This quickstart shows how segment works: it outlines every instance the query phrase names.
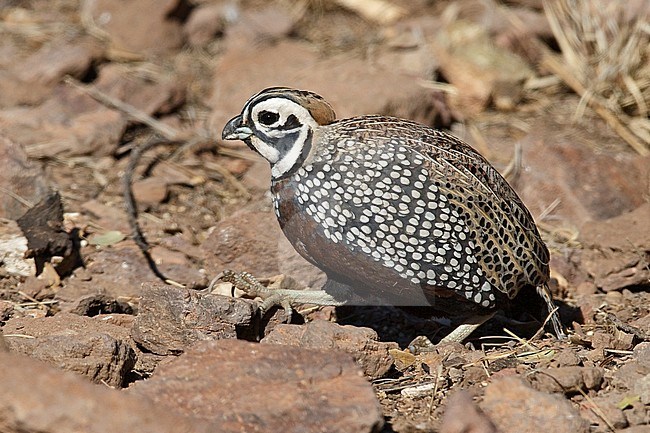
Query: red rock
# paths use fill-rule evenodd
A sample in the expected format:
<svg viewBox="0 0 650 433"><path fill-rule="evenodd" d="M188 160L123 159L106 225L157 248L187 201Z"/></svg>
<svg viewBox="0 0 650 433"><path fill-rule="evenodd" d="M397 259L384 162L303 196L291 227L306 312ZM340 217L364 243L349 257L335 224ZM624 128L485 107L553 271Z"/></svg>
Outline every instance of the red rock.
<svg viewBox="0 0 650 433"><path fill-rule="evenodd" d="M19 80L27 85L41 85L51 88L58 83L67 75L81 79L91 66L92 61L101 56L103 51L98 41L88 36L80 39L70 39L63 37L49 41L22 62L15 66L16 75Z"/></svg>
<svg viewBox="0 0 650 433"><path fill-rule="evenodd" d="M250 301L238 298L200 293L193 290L158 284L144 284L139 310L132 328L133 339L142 347L155 354L162 355L178 354L197 341L231 338L242 338L256 340L257 334L256 309Z"/></svg>
<svg viewBox="0 0 650 433"><path fill-rule="evenodd" d="M49 98L37 107L26 109L11 109L0 111L0 127L9 138L24 146L29 156L36 158L52 157L58 155L94 155L98 156L113 155L127 126L126 116L99 103L80 90L66 85L59 85L54 88ZM159 73L154 81L134 72L134 68L112 64L100 68L98 77L93 85L110 96L118 99L150 115L167 112L178 106L184 99L183 85L171 77Z"/></svg>
<svg viewBox="0 0 650 433"><path fill-rule="evenodd" d="M142 293L141 287L143 283L161 281L153 273L149 267L141 251L136 247L132 241L123 241L113 246L103 247L96 251L88 251L84 253L85 267L75 270L72 277L63 281L63 286L59 290L56 297L61 303L63 309L67 303L73 303L83 296L99 294L122 303L128 303L136 305ZM165 262L158 264L158 269L169 278L185 283L192 287L205 285L206 277L196 267L188 266L186 262L181 264Z"/></svg>
<svg viewBox="0 0 650 433"><path fill-rule="evenodd" d="M226 12L223 4L204 4L196 7L192 12L184 26L183 31L189 43L194 46L203 46L214 40L216 36L224 31L226 20L224 16Z"/></svg>
<svg viewBox="0 0 650 433"><path fill-rule="evenodd" d="M136 362L135 353L131 347L128 330L111 324L99 322L87 317L64 313L54 316L37 319L21 318L11 319L4 325L3 330L8 345L11 350L48 362L61 368L85 375L97 383L103 383L117 388L123 384L126 376Z"/></svg>
<svg viewBox="0 0 650 433"><path fill-rule="evenodd" d="M166 200L168 196L168 184L162 179L158 177L149 178L134 182L132 186L135 200L141 208L146 208L150 206L159 204Z"/></svg>
<svg viewBox="0 0 650 433"><path fill-rule="evenodd" d="M473 400L470 394L466 390L461 390L450 395L447 399L446 409L443 415L439 432L442 433L497 433L497 429L489 418L484 414Z"/></svg>
<svg viewBox="0 0 650 433"><path fill-rule="evenodd" d="M125 67L119 64L109 63L101 68L94 84L98 89L140 110L149 115L169 113L185 101L185 89L183 83L176 77L162 71L152 72L152 78L141 73L137 67Z"/></svg>
<svg viewBox="0 0 650 433"><path fill-rule="evenodd" d="M534 390L518 377L504 377L489 384L485 392L484 398L480 406L494 423L500 433L511 433L549 431L556 433L587 433L589 425L579 414L569 401L558 395L549 394Z"/></svg>
<svg viewBox="0 0 650 433"><path fill-rule="evenodd" d="M342 326L334 323L321 320L317 320L303 325L295 325L279 324L260 342L264 343L296 346L310 349L329 350L336 350L346 352L351 355L362 369L365 375L371 379L376 379L384 376L393 365L393 360L389 353L389 349L398 349L398 345L394 343L387 343L379 342L376 332L369 328L361 328L353 326Z"/></svg>
<svg viewBox="0 0 650 433"><path fill-rule="evenodd" d="M557 368L547 368L542 371L534 372L528 376L534 388L540 391L551 392L557 392L571 394L577 393L581 390L587 390L591 389L598 390L603 380L604 374L603 369L594 367L565 366Z"/></svg>
<svg viewBox="0 0 650 433"><path fill-rule="evenodd" d="M210 104L213 108L213 114L210 120L210 127L219 132L227 120L240 112L243 105L250 96L268 86L286 85L317 92L331 103L339 118L355 115L379 113L409 118L433 125L439 113L437 97L439 92L423 88L413 80L390 69L371 67L363 60L343 55L321 60L308 44L292 41L282 41L261 51L255 46L240 47L227 50L216 68L214 85Z"/></svg>
<svg viewBox="0 0 650 433"><path fill-rule="evenodd" d="M104 155L112 153L127 125L126 119L119 113L103 106L78 90L65 85L58 85L52 92L49 98L37 107L26 109L14 109L0 111L0 126L8 137L24 146L28 155L33 158L50 157L63 154L86 155L95 153Z"/></svg>
<svg viewBox="0 0 650 433"><path fill-rule="evenodd" d="M153 399L159 407L165 408L171 413L187 414L215 424L220 432L272 432L303 433L329 431L342 433L349 432L359 433L377 431L383 423L383 416L371 386L362 376L360 371L348 355L335 352L302 349L288 346L264 345L236 340L202 341L171 362L161 364L152 378L135 384L125 392L130 395Z"/></svg>
<svg viewBox="0 0 650 433"><path fill-rule="evenodd" d="M637 287L647 285L650 280L650 260L638 252L650 250L650 235L647 227L650 220L650 204L646 203L631 212L603 221L585 223L581 229L579 239L584 248L575 265L586 270L594 280L594 285L606 292L623 289L627 287Z"/></svg>
<svg viewBox="0 0 650 433"><path fill-rule="evenodd" d="M463 20L457 20L451 24L443 25L432 46L434 54L440 64L440 71L444 76L457 90L457 95L450 98L450 102L455 109L466 116L473 116L483 112L491 98L498 108L512 109L521 97L519 95L524 81L534 75L527 63L510 51L494 45L487 34L483 22L479 25Z"/></svg>
<svg viewBox="0 0 650 433"><path fill-rule="evenodd" d="M324 282L324 274L301 257L291 246L280 229L277 219L270 209L262 211L251 209L238 212L220 221L214 228L207 239L200 245L205 253L204 261L208 274L215 275L225 269L250 272L257 277L268 277L283 273L295 279L301 284L316 288L320 288Z"/></svg>
<svg viewBox="0 0 650 433"><path fill-rule="evenodd" d="M592 423L591 431L610 431L608 424L614 427L617 431L628 426L628 422L624 412L616 406L624 399L625 395L614 390L606 395L596 395L585 401L582 401L580 405L581 415ZM603 415L607 422L603 421Z"/></svg>
<svg viewBox="0 0 650 433"><path fill-rule="evenodd" d="M5 136L0 135L0 166L4 169L0 170L0 187L3 192L0 196L0 218L17 219L27 211L29 206L25 201L33 206L46 196L49 191L48 182L42 169L28 160L27 154L21 145Z"/></svg>
<svg viewBox="0 0 650 433"><path fill-rule="evenodd" d="M230 6L224 11L228 16L230 24L226 29L226 43L229 49L233 50L246 49L255 46L262 46L266 47L288 36L295 24L298 16L288 6L281 3L270 3L254 8L241 8Z"/></svg>
<svg viewBox="0 0 650 433"><path fill-rule="evenodd" d="M571 104L568 100L562 108L558 108L551 114L540 117L532 127L527 137L522 140L523 160L524 166L516 184L523 200L535 216L557 200L561 201L551 212L552 224L558 227L579 227L589 220L600 221L630 212L645 203L638 181L649 176L650 157L643 158L629 153L614 151L595 152L590 145L572 135L575 125L570 127L557 120ZM622 145L617 138L599 136L590 140L598 140L611 146ZM600 120L593 119L594 124Z"/></svg>
<svg viewBox="0 0 650 433"><path fill-rule="evenodd" d="M176 11L181 12L186 6L182 0L167 0L163 1L149 0L135 0L126 2L117 0L98 0L82 3L82 14L93 18L94 24L107 33L113 48L119 51L130 51L134 53L159 54L167 53L180 47L182 43L182 30L180 22L175 15Z"/></svg>
<svg viewBox="0 0 650 433"><path fill-rule="evenodd" d="M80 433L150 432L163 433L181 432L194 433L206 433L219 430L194 417L187 418L160 407L146 398L127 395L123 392L107 388L105 385L95 385L77 375L65 372L41 362L23 356L0 351L0 390L0 424L4 433Z"/></svg>
<svg viewBox="0 0 650 433"><path fill-rule="evenodd" d="M41 102L49 96L53 88L67 75L77 78L82 78L89 70L93 61L102 56L103 50L100 43L97 39L86 36L81 37L57 34L41 45L34 51L24 55L27 47L24 45L9 57L14 60L2 66L0 74L0 107L8 107L22 105L33 105Z"/></svg>

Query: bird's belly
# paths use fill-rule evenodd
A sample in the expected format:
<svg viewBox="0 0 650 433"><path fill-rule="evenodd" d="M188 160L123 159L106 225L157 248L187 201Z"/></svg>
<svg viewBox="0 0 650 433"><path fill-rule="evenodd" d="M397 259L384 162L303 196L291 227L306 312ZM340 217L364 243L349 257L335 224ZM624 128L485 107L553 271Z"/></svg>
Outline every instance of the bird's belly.
<svg viewBox="0 0 650 433"><path fill-rule="evenodd" d="M371 305L418 306L432 306L444 312L457 313L470 313L484 309L482 307L460 295L456 291L430 285L419 281L415 282L403 276L393 267L387 266L381 261L351 246L347 242L325 234L325 229L315 218L309 215L304 206L295 199L295 189L288 183L274 185L273 191L276 214L285 235L299 254L326 273L330 281L329 286L346 286L350 291L347 303Z"/></svg>

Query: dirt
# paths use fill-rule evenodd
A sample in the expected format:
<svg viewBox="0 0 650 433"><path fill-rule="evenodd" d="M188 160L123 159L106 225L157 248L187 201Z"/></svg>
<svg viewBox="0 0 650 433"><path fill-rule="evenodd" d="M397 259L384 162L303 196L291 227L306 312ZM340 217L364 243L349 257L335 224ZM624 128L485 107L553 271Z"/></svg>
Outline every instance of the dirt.
<svg viewBox="0 0 650 433"><path fill-rule="evenodd" d="M550 76L529 40L536 39L557 55L558 48L539 1L389 2L402 8L394 21L382 22L341 6L340 2L131 0L69 1L0 2L0 232L0 355L8 382L0 382L0 430L10 432L135 431L173 431L176 424L190 431L228 431L537 432L650 432L650 157L638 154L595 112L558 80L539 81ZM318 92L331 102L340 117L376 113L400 116L449 130L474 146L506 175L534 216L552 253L552 289L569 337L559 342L535 320L523 322L498 314L462 344L428 346L450 330L446 323L423 312L384 307L299 307L289 325L276 309L261 319L256 301L232 297L228 284L206 289L212 278L225 269L251 272L265 283L288 288L321 287L325 275L300 257L282 235L270 205L268 164L241 143L221 142L221 129L251 95L269 85L288 85ZM149 262L132 236L123 194L124 178L135 151L152 142L137 163L133 180L139 223L151 247ZM92 411L82 402L91 402L106 430L93 425ZM524 27L509 26L511 13L523 21ZM55 396L67 392L73 405Z"/></svg>

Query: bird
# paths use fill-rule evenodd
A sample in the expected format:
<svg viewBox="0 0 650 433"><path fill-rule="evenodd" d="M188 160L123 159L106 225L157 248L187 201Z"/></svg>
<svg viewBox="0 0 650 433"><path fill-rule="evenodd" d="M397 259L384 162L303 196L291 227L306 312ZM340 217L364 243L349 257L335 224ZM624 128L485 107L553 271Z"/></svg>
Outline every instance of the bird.
<svg viewBox="0 0 650 433"><path fill-rule="evenodd" d="M429 306L449 317L461 317L461 323L441 341L461 342L526 288L534 288L548 306L549 320L558 338L565 336L549 288L549 254L531 214L511 186L479 152L451 134L405 119L380 115L364 115L338 120L332 106L321 96L313 92L286 87L268 87L255 94L246 101L241 112L227 122L222 133L223 140L241 140L270 163L273 208L284 234L299 254L326 274L328 279L321 290L272 290L263 286L250 274L229 271L221 277L252 295L263 297L263 308L278 304L289 310L293 304Z"/></svg>

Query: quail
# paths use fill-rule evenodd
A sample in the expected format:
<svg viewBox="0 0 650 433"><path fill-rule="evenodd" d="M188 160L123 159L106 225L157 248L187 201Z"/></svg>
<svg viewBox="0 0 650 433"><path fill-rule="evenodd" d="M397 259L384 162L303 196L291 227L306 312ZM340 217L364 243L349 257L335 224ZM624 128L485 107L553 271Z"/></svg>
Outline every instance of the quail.
<svg viewBox="0 0 650 433"><path fill-rule="evenodd" d="M323 305L361 304L405 306L430 306L450 317L460 317L464 321L443 341L461 341L527 287L536 289L548 306L550 322L559 338L564 335L547 285L549 278L549 253L528 210L508 183L489 162L470 146L450 134L404 119L370 114L337 121L333 108L322 97L312 92L283 87L270 87L252 96L244 105L242 112L227 123L222 134L224 140L241 140L271 163L271 187L274 209L284 234L300 255L326 273L327 281L322 291L266 290L258 284L248 284L249 290L287 308L295 302ZM243 288L253 277L230 274L231 280Z"/></svg>

